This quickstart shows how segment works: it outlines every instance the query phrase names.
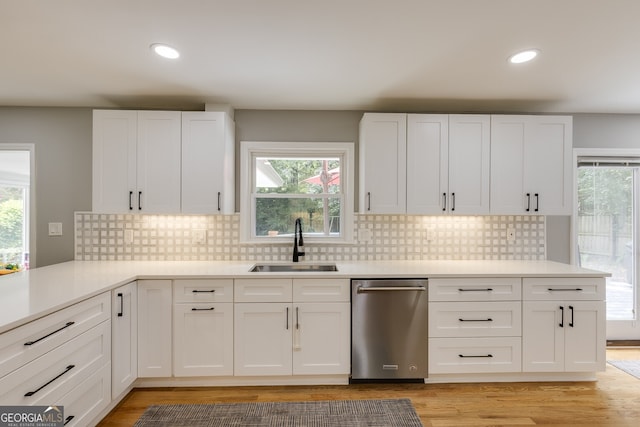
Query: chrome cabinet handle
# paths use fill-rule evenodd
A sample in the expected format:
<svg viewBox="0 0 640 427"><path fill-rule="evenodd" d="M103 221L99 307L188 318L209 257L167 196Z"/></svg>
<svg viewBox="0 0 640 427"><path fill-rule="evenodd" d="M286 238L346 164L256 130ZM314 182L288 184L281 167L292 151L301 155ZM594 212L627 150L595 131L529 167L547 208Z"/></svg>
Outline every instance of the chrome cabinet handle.
<svg viewBox="0 0 640 427"><path fill-rule="evenodd" d="M469 289L459 288L458 291L461 292L489 292L494 290L492 288L476 289Z"/></svg>
<svg viewBox="0 0 640 427"><path fill-rule="evenodd" d="M569 306L569 308L571 312L571 319L569 323L569 327L574 327L574 308L573 306Z"/></svg>
<svg viewBox="0 0 640 427"><path fill-rule="evenodd" d="M296 307L296 327L295 325L296 330L299 330L299 307Z"/></svg>
<svg viewBox="0 0 640 427"><path fill-rule="evenodd" d="M141 198L142 192L143 191L139 191L138 194L138 209L141 210L142 210Z"/></svg>
<svg viewBox="0 0 640 427"><path fill-rule="evenodd" d="M559 327L563 328L564 326L564 307L562 306L559 307L561 314L561 320L559 324Z"/></svg>
<svg viewBox="0 0 640 427"><path fill-rule="evenodd" d="M455 193L451 193L452 205L451 211L455 211Z"/></svg>
<svg viewBox="0 0 640 427"><path fill-rule="evenodd" d="M531 211L530 210L530 202L531 197L530 193L526 193L527 201L526 213L527 212Z"/></svg>
<svg viewBox="0 0 640 427"><path fill-rule="evenodd" d="M539 210L539 194L537 193L535 193L534 196L536 200L536 206L534 210L536 212L540 211Z"/></svg>
<svg viewBox="0 0 640 427"><path fill-rule="evenodd" d="M129 210L133 210L132 202L133 192L134 191L129 191Z"/></svg>
<svg viewBox="0 0 640 427"><path fill-rule="evenodd" d="M287 307L286 310L286 330L289 330L289 307Z"/></svg>
<svg viewBox="0 0 640 427"><path fill-rule="evenodd" d="M371 192L367 192L367 196L368 202L367 211L370 211L371 209Z"/></svg>
<svg viewBox="0 0 640 427"><path fill-rule="evenodd" d="M192 293L215 293L215 290L200 290L194 289L196 290L192 290Z"/></svg>
<svg viewBox="0 0 640 427"><path fill-rule="evenodd" d="M210 308L193 308L190 310L195 311L212 311L216 308L212 307L208 307Z"/></svg>
<svg viewBox="0 0 640 427"><path fill-rule="evenodd" d="M61 377L67 373L76 366L74 365L68 365L64 371L34 391L30 391L25 394L24 397L29 397L34 395L41 390Z"/></svg>
<svg viewBox="0 0 640 427"><path fill-rule="evenodd" d="M465 355L459 354L459 357L462 358L492 358L493 356L492 354L482 355Z"/></svg>
<svg viewBox="0 0 640 427"><path fill-rule="evenodd" d="M459 321L462 322L492 322L493 320L492 318L482 319L467 319L459 318Z"/></svg>
<svg viewBox="0 0 640 427"><path fill-rule="evenodd" d="M442 211L446 211L446 193L444 193L442 194L443 198L443 206Z"/></svg>
<svg viewBox="0 0 640 427"><path fill-rule="evenodd" d="M357 288L357 293L373 292L386 291L418 291L422 292L428 290L423 286L417 286L413 287L411 286L403 287L399 286L395 287L381 287L383 286L375 287L363 287L361 286Z"/></svg>
<svg viewBox="0 0 640 427"><path fill-rule="evenodd" d="M573 291L583 291L583 289L581 288L572 288L574 289L568 288L548 288L547 290L550 292L554 292Z"/></svg>
<svg viewBox="0 0 640 427"><path fill-rule="evenodd" d="M218 207L217 210L220 211L221 211L221 192L218 192L217 195L217 203Z"/></svg>
<svg viewBox="0 0 640 427"><path fill-rule="evenodd" d="M69 327L74 324L76 323L72 321L71 321L69 322L68 322L62 327L38 339L33 341L29 341L24 343L25 346L30 346L55 334Z"/></svg>

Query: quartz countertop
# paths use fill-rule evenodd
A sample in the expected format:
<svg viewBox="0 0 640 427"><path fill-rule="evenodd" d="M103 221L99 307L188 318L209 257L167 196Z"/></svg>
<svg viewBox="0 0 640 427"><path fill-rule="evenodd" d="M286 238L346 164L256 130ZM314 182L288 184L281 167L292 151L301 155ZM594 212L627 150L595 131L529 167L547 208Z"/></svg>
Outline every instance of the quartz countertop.
<svg viewBox="0 0 640 427"><path fill-rule="evenodd" d="M361 261L335 262L339 271L331 272L248 272L256 262L224 261L72 261L16 273L0 277L0 333L11 329L80 301L138 279L209 278L247 278L251 277L288 278L302 277L351 278L401 278L488 277L607 277L607 273L549 261L401 261ZM332 261L317 261L308 263L332 263ZM270 262L257 262L264 265Z"/></svg>

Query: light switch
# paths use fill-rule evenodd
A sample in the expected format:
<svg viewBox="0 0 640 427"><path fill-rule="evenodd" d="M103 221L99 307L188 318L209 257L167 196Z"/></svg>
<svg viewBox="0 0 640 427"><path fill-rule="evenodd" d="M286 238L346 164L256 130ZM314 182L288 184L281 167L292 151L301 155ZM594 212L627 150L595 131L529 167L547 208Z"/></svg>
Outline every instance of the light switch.
<svg viewBox="0 0 640 427"><path fill-rule="evenodd" d="M62 236L62 223L48 223L48 235L51 236Z"/></svg>

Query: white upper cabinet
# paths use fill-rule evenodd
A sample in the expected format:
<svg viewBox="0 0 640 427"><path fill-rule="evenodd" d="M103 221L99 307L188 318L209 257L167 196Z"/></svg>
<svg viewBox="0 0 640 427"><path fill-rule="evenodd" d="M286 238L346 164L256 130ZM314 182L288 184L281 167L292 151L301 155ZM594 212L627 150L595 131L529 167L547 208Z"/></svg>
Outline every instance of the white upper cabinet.
<svg viewBox="0 0 640 427"><path fill-rule="evenodd" d="M565 215L571 214L572 186L571 152L572 148L572 118L568 116L524 116L494 115L491 119L491 214L520 214Z"/></svg>
<svg viewBox="0 0 640 427"><path fill-rule="evenodd" d="M180 139L181 121L180 112L152 111L95 110L93 117L93 211L104 213L140 212L145 213L180 213Z"/></svg>
<svg viewBox="0 0 640 427"><path fill-rule="evenodd" d="M359 209L361 213L406 213L406 146L407 114L365 113L360 123L359 151L360 155L360 190Z"/></svg>
<svg viewBox="0 0 640 427"><path fill-rule="evenodd" d="M136 111L118 110L93 110L93 211L101 213L160 213L164 214L185 213L211 214L216 213L233 213L235 209L234 166L234 122L223 112Z"/></svg>
<svg viewBox="0 0 640 427"><path fill-rule="evenodd" d="M418 115L410 114L408 118L407 141L407 214L485 214L489 213L490 117L486 115Z"/></svg>
<svg viewBox="0 0 640 427"><path fill-rule="evenodd" d="M234 169L235 165L234 157L235 131L234 123L227 114L220 112L182 112L182 213L213 214L217 213L230 214L235 211Z"/></svg>

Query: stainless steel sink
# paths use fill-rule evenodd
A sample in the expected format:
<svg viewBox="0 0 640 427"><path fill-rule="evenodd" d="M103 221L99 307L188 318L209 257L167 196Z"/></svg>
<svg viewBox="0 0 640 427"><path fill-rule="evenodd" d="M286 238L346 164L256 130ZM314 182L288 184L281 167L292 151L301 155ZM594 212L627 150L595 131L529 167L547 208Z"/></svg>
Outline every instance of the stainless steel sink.
<svg viewBox="0 0 640 427"><path fill-rule="evenodd" d="M248 271L253 272L327 272L338 271L336 264L256 264Z"/></svg>

